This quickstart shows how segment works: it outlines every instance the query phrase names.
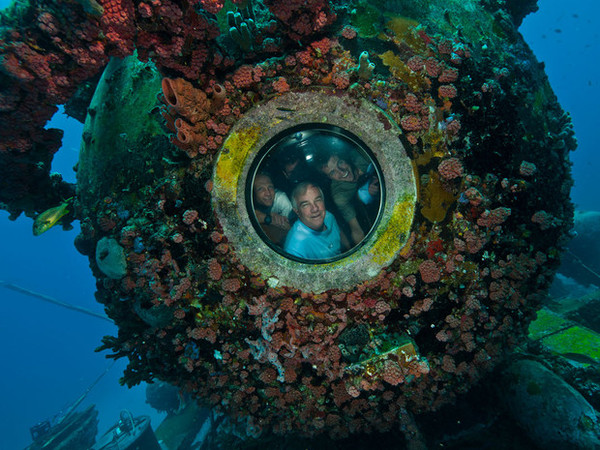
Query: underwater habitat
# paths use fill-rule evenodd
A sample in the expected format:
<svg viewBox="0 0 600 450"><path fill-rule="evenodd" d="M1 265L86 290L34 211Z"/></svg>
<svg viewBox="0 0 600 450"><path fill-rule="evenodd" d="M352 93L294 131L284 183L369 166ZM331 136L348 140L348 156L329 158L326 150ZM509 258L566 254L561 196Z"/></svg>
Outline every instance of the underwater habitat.
<svg viewBox="0 0 600 450"><path fill-rule="evenodd" d="M590 0L567 3L555 0L17 0L0 2L0 220L3 363L1 448L68 450L365 449L376 444L387 449L600 449L600 205L596 183L598 134L595 125L599 86L598 6Z"/></svg>

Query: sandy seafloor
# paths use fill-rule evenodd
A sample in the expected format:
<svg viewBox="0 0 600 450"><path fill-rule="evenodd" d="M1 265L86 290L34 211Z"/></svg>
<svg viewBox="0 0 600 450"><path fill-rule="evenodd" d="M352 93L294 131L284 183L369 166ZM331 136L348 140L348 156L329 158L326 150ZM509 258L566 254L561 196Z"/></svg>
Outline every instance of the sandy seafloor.
<svg viewBox="0 0 600 450"><path fill-rule="evenodd" d="M0 449L21 449L31 442L29 428L36 423L57 413L76 400L112 362L94 351L105 334L116 334L116 327L108 322L59 307L0 287L0 340L2 344L0 372ZM526 18L520 30L540 61L544 61L551 84L563 107L572 116L579 147L572 155L575 184L571 195L577 208L583 210L600 210L600 138L600 3L596 0L538 0L540 10ZM38 237L31 235L32 219L23 216L15 221L9 221L6 211L0 211L0 279L102 314L104 308L94 300L95 283L86 259L75 250L72 242L79 231L76 221L73 230L66 232L57 227ZM81 406L96 404L99 414L99 429L101 433L116 421L122 409L128 409L135 415L150 414L154 429L163 417L145 403L145 386L128 389L117 384L126 362L120 359L89 394ZM59 111L48 126L65 129L63 147L54 158L53 171L60 172L66 180L75 182L73 167L77 161L82 125ZM10 0L0 0L0 8L6 7Z"/></svg>

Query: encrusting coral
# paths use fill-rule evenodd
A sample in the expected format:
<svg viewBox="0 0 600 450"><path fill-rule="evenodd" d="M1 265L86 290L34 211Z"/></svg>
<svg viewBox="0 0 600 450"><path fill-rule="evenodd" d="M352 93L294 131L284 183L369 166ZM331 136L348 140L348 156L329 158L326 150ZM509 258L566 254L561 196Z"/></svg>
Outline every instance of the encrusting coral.
<svg viewBox="0 0 600 450"><path fill-rule="evenodd" d="M550 88L503 6L479 5L477 28L460 7L436 0L409 19L383 9L358 18L347 5L329 1L265 1L257 16L251 52L232 45L228 29L220 30L215 14L225 14L222 1L152 1L105 0L102 15L86 12L78 2L59 1L27 8L34 20L28 25L4 12L0 57L0 149L3 162L16 169L17 182L0 186L0 202L15 213L36 211L26 199L39 195L47 171L26 178L31 168L22 158L47 160L59 145L58 135L42 127L56 107L71 96L79 83L101 70L109 56L124 57L137 49L139 59L152 60L162 75L162 115L172 144L162 147L147 184L132 191L127 175L117 179L113 196L86 197L80 242L90 256L101 239L114 239L128 258L124 277L99 277L97 296L120 329L117 337L105 337L103 348L130 360L123 381L130 385L157 378L185 389L216 409L227 413L253 438L268 432L341 437L360 432L387 431L399 425L412 430L412 414L436 410L472 385L521 339L555 270L572 218L568 154L576 145L569 119L552 96L538 97L532 86ZM367 99L380 110L379 120L388 127L398 123L400 138L410 155L417 179L418 205L409 240L393 263L366 281L350 288L317 293L277 283L245 267L211 207L214 163L232 127L251 109L284 93L313 89L350 99ZM126 150L143 152L146 142L131 142ZM540 110L528 108L536 99L545 105ZM68 35L63 28L67 22L75 25ZM356 8L368 8L360 2L351 2Z"/></svg>

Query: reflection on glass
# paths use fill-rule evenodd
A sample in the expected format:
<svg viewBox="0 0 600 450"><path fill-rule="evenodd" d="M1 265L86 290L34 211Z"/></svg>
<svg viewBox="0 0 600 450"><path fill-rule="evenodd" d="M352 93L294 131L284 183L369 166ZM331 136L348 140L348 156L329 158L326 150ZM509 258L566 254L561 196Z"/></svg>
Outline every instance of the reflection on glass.
<svg viewBox="0 0 600 450"><path fill-rule="evenodd" d="M377 166L363 142L349 132L340 128L315 124L309 124L301 127L295 127L277 136L268 143L251 171L248 185L250 215L267 243L280 253L288 257L308 262L323 262L337 259L359 246L372 229L381 210L383 183Z"/></svg>

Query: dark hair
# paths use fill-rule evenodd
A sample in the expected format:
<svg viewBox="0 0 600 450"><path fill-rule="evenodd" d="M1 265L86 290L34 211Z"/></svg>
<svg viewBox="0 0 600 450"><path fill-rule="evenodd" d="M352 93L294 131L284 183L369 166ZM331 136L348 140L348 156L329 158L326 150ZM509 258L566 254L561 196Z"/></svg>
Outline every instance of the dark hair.
<svg viewBox="0 0 600 450"><path fill-rule="evenodd" d="M314 155L313 162L314 165L318 171L322 171L322 168L328 164L329 160L333 157L337 157L341 160L345 161L354 171L355 165L348 151L335 149L336 150L323 150Z"/></svg>
<svg viewBox="0 0 600 450"><path fill-rule="evenodd" d="M277 149L277 153L275 159L277 164L283 165L299 160L304 159L304 155L298 146L297 142L290 142L281 146Z"/></svg>

